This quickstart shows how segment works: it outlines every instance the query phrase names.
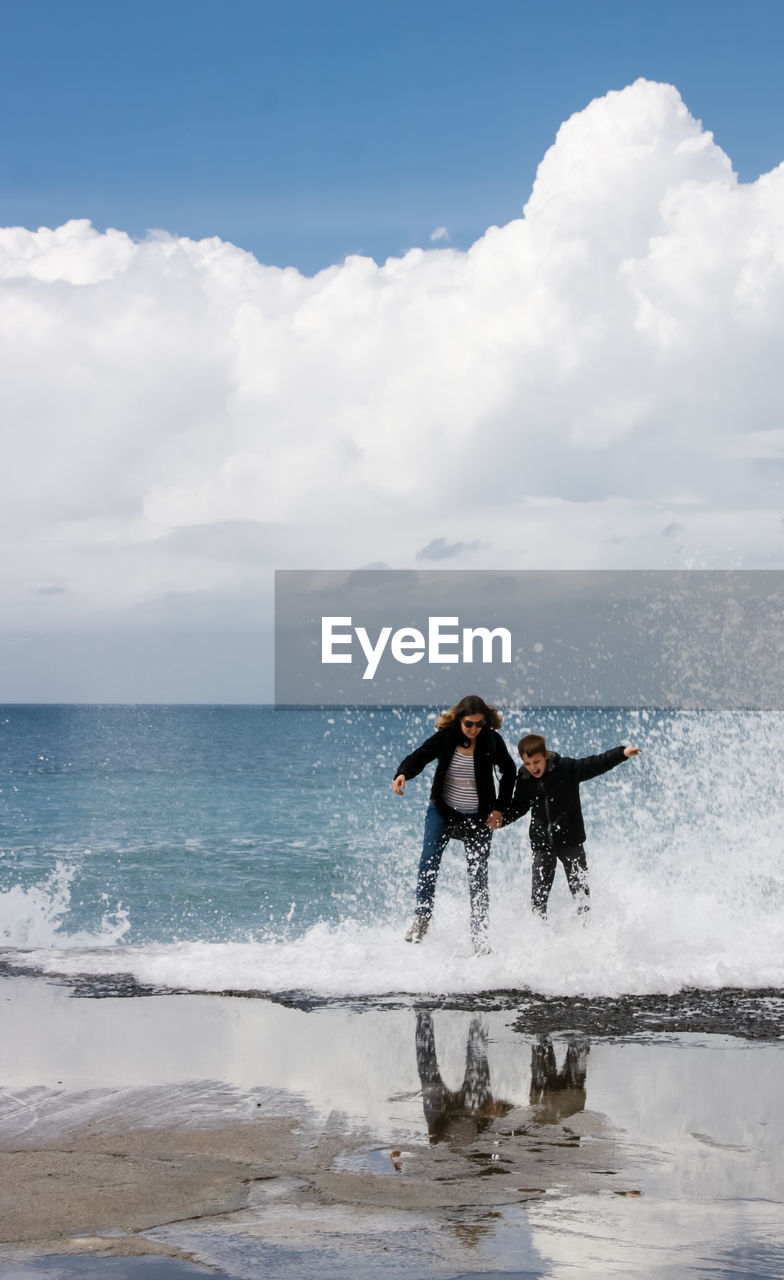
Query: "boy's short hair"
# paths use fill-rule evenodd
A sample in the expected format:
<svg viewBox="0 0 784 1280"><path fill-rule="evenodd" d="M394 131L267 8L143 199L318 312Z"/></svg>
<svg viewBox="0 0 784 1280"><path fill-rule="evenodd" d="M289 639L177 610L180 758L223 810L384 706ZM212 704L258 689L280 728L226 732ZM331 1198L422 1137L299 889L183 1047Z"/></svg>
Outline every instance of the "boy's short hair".
<svg viewBox="0 0 784 1280"><path fill-rule="evenodd" d="M546 755L547 751L545 739L542 735L534 733L529 733L522 738L518 744L518 750L521 757L525 756Z"/></svg>

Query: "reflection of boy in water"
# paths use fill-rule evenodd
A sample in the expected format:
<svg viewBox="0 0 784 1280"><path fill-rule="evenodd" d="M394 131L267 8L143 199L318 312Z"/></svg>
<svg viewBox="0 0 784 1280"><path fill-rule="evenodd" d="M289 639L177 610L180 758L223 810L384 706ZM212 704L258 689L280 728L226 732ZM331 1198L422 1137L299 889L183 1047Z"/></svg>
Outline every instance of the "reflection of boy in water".
<svg viewBox="0 0 784 1280"><path fill-rule="evenodd" d="M540 1036L538 1042L532 1045L530 1104L539 1108L537 1119L540 1123L554 1124L584 1109L586 1101L585 1084L589 1043L581 1037L568 1040L565 1060L560 1072L557 1067L555 1053L551 1037L546 1034Z"/></svg>
<svg viewBox="0 0 784 1280"><path fill-rule="evenodd" d="M428 1011L418 1011L416 1021L416 1053L423 1098L423 1107L431 1142L447 1141L456 1146L469 1145L497 1117L506 1115L512 1108L512 1103L492 1097L487 1053L488 1033L482 1018L474 1017L471 1021L466 1051L466 1064L463 1084L457 1091L449 1090L442 1080L437 1061L432 1016Z"/></svg>

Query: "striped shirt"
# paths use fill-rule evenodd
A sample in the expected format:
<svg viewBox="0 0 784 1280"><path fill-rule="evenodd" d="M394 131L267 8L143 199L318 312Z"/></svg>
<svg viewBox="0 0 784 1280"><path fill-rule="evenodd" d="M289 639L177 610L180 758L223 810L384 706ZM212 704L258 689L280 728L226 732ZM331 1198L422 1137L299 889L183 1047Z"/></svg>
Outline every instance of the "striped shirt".
<svg viewBox="0 0 784 1280"><path fill-rule="evenodd" d="M443 788L443 799L449 807L461 813L472 814L478 812L478 798L476 786L473 755L464 755L456 748L446 773Z"/></svg>

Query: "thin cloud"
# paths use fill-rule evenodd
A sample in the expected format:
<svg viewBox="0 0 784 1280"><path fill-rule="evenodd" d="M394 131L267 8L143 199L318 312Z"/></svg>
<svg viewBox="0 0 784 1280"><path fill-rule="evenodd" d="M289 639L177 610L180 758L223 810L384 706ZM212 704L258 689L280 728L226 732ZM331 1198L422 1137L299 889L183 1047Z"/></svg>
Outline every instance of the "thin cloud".
<svg viewBox="0 0 784 1280"><path fill-rule="evenodd" d="M480 545L477 540L469 543L461 542L448 543L444 537L439 537L432 540L424 547L417 551L415 557L416 561L429 560L442 560L460 557L465 553L474 550Z"/></svg>

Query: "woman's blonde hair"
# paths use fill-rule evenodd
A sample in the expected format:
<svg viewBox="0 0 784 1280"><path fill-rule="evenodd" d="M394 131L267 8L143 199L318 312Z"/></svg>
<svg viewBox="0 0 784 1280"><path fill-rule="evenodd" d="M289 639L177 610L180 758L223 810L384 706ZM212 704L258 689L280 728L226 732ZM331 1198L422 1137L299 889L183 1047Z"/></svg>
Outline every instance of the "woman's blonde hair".
<svg viewBox="0 0 784 1280"><path fill-rule="evenodd" d="M502 715L492 706L488 704L478 695L467 695L451 708L440 715L435 723L435 728L439 730L457 722L467 715L483 714L486 726L496 730L500 729L502 722Z"/></svg>

